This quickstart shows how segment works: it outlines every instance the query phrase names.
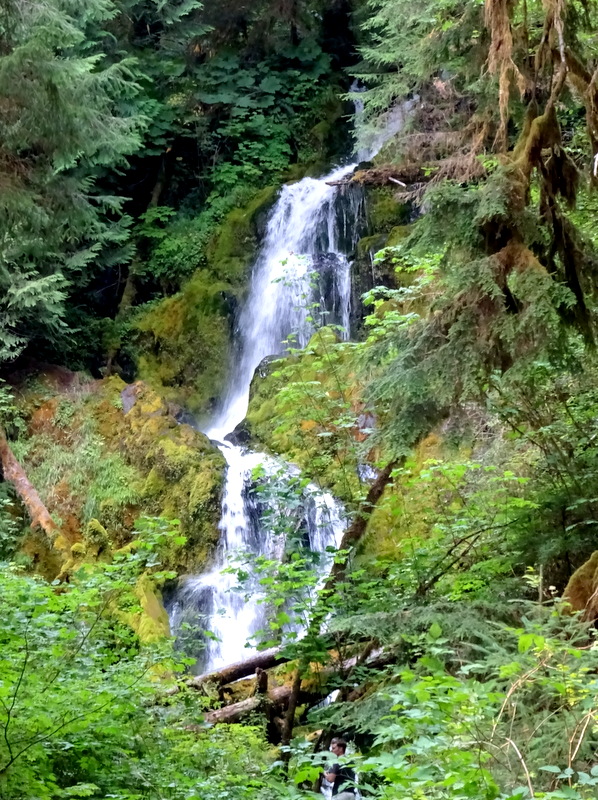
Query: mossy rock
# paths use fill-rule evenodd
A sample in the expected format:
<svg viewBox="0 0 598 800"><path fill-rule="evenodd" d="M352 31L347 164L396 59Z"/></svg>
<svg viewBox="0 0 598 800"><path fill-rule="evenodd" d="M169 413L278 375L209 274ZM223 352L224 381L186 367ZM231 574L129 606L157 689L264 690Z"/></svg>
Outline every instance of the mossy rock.
<svg viewBox="0 0 598 800"><path fill-rule="evenodd" d="M389 232L397 226L401 226L409 222L410 211L408 206L404 203L397 201L394 190L387 187L375 187L369 189L367 195L367 209L372 231L376 233L385 232Z"/></svg>
<svg viewBox="0 0 598 800"><path fill-rule="evenodd" d="M251 438L257 447L279 454L303 469L321 485L327 487L341 500L351 500L358 496L361 490L358 477L355 445L360 439L359 429L336 428L333 420L346 411L347 402L357 418L361 412L360 386L351 360L352 348L339 342L337 330L325 326L314 334L304 351L258 368L252 384L246 424ZM327 408L322 414L320 403L326 404ZM347 387L339 392L339 384Z"/></svg>
<svg viewBox="0 0 598 800"><path fill-rule="evenodd" d="M207 261L214 276L233 285L241 284L247 276L246 271L257 249L259 235L268 211L274 202L277 194L277 187L269 186L260 191L246 206L234 209L226 216L218 231L212 238L207 249Z"/></svg>
<svg viewBox="0 0 598 800"><path fill-rule="evenodd" d="M247 285L249 269L257 250L259 234L264 225L267 213L276 196L276 187L267 187L255 195L244 207L234 209L226 216L207 246L205 267L196 271L176 295L140 308L133 322L138 377L161 392L166 398L197 414L209 413L226 385L230 360L232 318Z"/></svg>
<svg viewBox="0 0 598 800"><path fill-rule="evenodd" d="M139 333L137 366L139 377L172 401L182 405L195 413L209 410L222 391L226 382L230 357L230 309L226 294L233 291L229 284L215 281L208 270L198 270L179 294L143 309L136 318L134 325Z"/></svg>
<svg viewBox="0 0 598 800"><path fill-rule="evenodd" d="M121 446L127 452L131 462L146 475L140 492L145 513L181 519L181 531L187 538L187 544L172 554L170 566L179 571L197 571L207 561L219 539L218 523L221 511L221 492L226 463L222 456L205 435L185 424L179 425L172 415L165 400L140 381L124 390L126 405L134 398L134 402L124 417L126 428Z"/></svg>
<svg viewBox="0 0 598 800"><path fill-rule="evenodd" d="M357 242L357 254L359 259L367 258L369 260L378 252L386 246L388 237L385 233L377 233L372 235L364 237Z"/></svg>
<svg viewBox="0 0 598 800"><path fill-rule="evenodd" d="M53 548L42 536L32 532L25 537L22 548L30 558L34 569L51 580L64 571L65 562L69 562L67 573L75 566L73 559L84 557L86 562L104 560L131 540L136 521L141 516L163 516L181 521L181 533L187 537L187 545L173 548L165 567L181 572L199 570L206 563L218 541L221 493L226 461L204 435L187 425L179 425L167 400L142 383L127 386L118 376L98 381L82 380L74 394L71 385L37 404L26 394L23 399L31 411L28 436L14 444L17 456L61 530ZM68 424L65 424L64 408L68 408Z"/></svg>
<svg viewBox="0 0 598 800"><path fill-rule="evenodd" d="M169 619L162 602L162 597L159 589L151 575L144 573L137 581L134 592L139 602L140 609L134 612L125 612L122 616L135 632L142 643L151 643L170 635Z"/></svg>
<svg viewBox="0 0 598 800"><path fill-rule="evenodd" d="M393 227L387 238L385 247L394 247L402 243L410 234L412 230L412 226L408 224L404 224Z"/></svg>

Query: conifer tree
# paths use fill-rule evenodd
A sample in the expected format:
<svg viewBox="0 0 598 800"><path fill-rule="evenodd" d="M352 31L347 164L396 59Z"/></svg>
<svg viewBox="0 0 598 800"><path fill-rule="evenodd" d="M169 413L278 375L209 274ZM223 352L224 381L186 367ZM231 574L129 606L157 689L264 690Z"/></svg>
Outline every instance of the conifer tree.
<svg viewBox="0 0 598 800"><path fill-rule="evenodd" d="M100 194L95 183L101 170L124 165L126 156L138 148L144 121L133 102L139 90L133 61L120 57L109 63L100 50L100 40L108 35L104 27L114 19L119 9L109 0L52 0L21 3L16 0L2 0L0 23L0 197L0 362L16 357L32 339L56 337L66 332L63 317L69 287L92 271L108 248L121 247L127 240L128 219L122 216L123 198Z"/></svg>

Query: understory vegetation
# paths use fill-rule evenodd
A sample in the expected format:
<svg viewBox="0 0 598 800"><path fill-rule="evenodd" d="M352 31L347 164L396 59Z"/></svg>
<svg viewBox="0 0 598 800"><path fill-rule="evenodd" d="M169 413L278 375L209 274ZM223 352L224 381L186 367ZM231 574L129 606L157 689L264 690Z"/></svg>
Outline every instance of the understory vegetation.
<svg viewBox="0 0 598 800"><path fill-rule="evenodd" d="M588 0L256 0L0 0L0 799L5 800L274 800L313 797L320 791L332 736L346 736L363 800L588 800L598 795L598 369L597 339L598 7ZM283 484L256 469L255 506L274 509L266 523L281 540L281 557L231 564L242 599L256 575L269 621L252 642L267 660L263 670L191 678L194 663L171 639L164 603L179 576L209 569L218 540L225 459L186 413L207 416L221 399L235 351L235 327L269 211L282 183L318 174L351 155L353 130L359 152L376 152L343 181L343 191L363 193L367 218L354 257L353 331L345 342L333 324L315 331L308 345L259 367L242 436L302 469ZM319 556L308 550L297 514L310 481L331 492L345 504L346 524L341 546ZM179 639L206 643L187 627Z"/></svg>

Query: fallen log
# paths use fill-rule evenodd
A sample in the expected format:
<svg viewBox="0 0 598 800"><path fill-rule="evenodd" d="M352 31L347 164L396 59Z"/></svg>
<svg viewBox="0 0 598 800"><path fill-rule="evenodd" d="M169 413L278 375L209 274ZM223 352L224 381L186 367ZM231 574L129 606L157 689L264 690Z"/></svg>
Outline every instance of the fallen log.
<svg viewBox="0 0 598 800"><path fill-rule="evenodd" d="M340 180L327 182L331 186L344 186L358 184L363 185L382 186L391 183L397 184L404 188L410 185L429 181L433 175L440 167L440 162L426 165L414 164L392 165L385 165L357 171L351 176Z"/></svg>
<svg viewBox="0 0 598 800"><path fill-rule="evenodd" d="M204 718L204 722L209 724L228 723L235 723L253 711L256 711L263 702L263 696L255 696L225 707L207 713Z"/></svg>
<svg viewBox="0 0 598 800"><path fill-rule="evenodd" d="M293 713L297 705L314 704L326 697L330 690L328 682L331 677L339 675L350 675L352 670L360 666L375 668L394 662L394 653L377 649L370 652L369 656L364 659L363 654L347 659L340 664L328 666L316 674L307 677L299 682L295 675L293 683L269 689L266 694L260 693L258 685L255 696L207 713L204 718L204 722L211 724L238 722L251 712L270 707L267 712L271 718L292 709Z"/></svg>
<svg viewBox="0 0 598 800"><path fill-rule="evenodd" d="M38 493L29 480L23 468L17 460L10 447L4 431L0 426L0 459L4 481L11 483L27 510L32 528L39 527L44 531L53 544L60 531Z"/></svg>
<svg viewBox="0 0 598 800"><path fill-rule="evenodd" d="M230 683L255 673L257 669L266 670L288 660L281 653L281 647L276 647L258 653L241 662L237 662L219 669L192 678L188 683L190 688L199 689L206 683L221 685Z"/></svg>
<svg viewBox="0 0 598 800"><path fill-rule="evenodd" d="M271 689L264 695L258 694L244 700L207 713L204 717L204 723L214 724L223 723L229 724L239 722L242 718L268 704L274 707L276 714L284 711L288 706L293 694L293 686L285 685ZM317 686L303 682L298 694L299 703L311 702L322 699L327 693L325 685ZM333 671L328 670L328 676Z"/></svg>

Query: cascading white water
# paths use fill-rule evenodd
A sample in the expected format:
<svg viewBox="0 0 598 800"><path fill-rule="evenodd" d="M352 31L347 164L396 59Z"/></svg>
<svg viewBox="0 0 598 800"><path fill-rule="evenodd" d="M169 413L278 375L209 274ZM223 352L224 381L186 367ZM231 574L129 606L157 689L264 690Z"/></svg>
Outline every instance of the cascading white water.
<svg viewBox="0 0 598 800"><path fill-rule="evenodd" d="M251 382L256 368L265 357L284 352L288 335L295 334L300 345L306 344L313 329L308 306L311 300L319 301L321 322L338 324L348 338L350 315L350 265L346 255L356 242L357 202L353 195L345 199L345 209L338 207L339 188L335 184L353 171L355 164L335 170L321 179L306 178L295 184L284 186L270 216L263 245L254 266L249 294L239 318L239 341L238 356L222 406L205 433L218 444L227 462L220 543L210 573L186 579L170 608L171 629L175 634L184 630L184 623L195 622L210 632L201 661L203 669L211 669L240 660L247 654L246 641L265 624L258 585L245 585L243 594L235 591L236 576L222 572L234 554L246 552L271 558L281 557L285 544L260 518L260 511L251 492L252 472L260 463L269 475L277 475L277 480L287 480L297 473L295 468L285 467L270 457L228 443L225 439L246 416ZM304 492L300 524L310 549L323 554L328 547L338 545L343 529L343 510L331 495L309 485ZM314 271L318 275L319 295L314 289L311 280Z"/></svg>
<svg viewBox="0 0 598 800"><path fill-rule="evenodd" d="M250 452L234 445L224 444L222 450L228 465L223 504L223 515L220 525L221 537L214 564L210 572L186 579L170 611L171 627L175 633L184 623L211 632L202 644L204 649L200 659L202 668L211 669L239 661L253 652L246 642L254 633L265 628L267 609L262 603L263 593L252 574L239 588L235 572L223 572L235 557L245 554L270 559L281 559L285 548L285 539L264 522L258 500L250 491L252 470L260 464L267 476L281 484L297 475L297 469L281 463L263 453ZM326 569L330 559L325 548L338 545L344 526L341 507L329 493L322 492L312 484L304 489L301 508L292 512L297 516L307 546L312 552L324 554L321 565L322 570ZM276 509L284 514L286 509Z"/></svg>
<svg viewBox="0 0 598 800"><path fill-rule="evenodd" d="M265 239L253 270L250 292L239 319L240 348L238 361L234 367L229 389L219 412L205 433L219 442L244 419L247 411L250 385L256 368L266 356L282 353L289 334L297 335L300 346L306 344L313 327L307 320L306 306L312 296L310 279L320 260L330 260L337 320L348 337L350 309L350 268L343 242L347 234L345 214L338 214L335 199L339 190L332 183L341 180L356 168L354 164L336 170L321 179L306 178L294 184L284 186L270 216Z"/></svg>

